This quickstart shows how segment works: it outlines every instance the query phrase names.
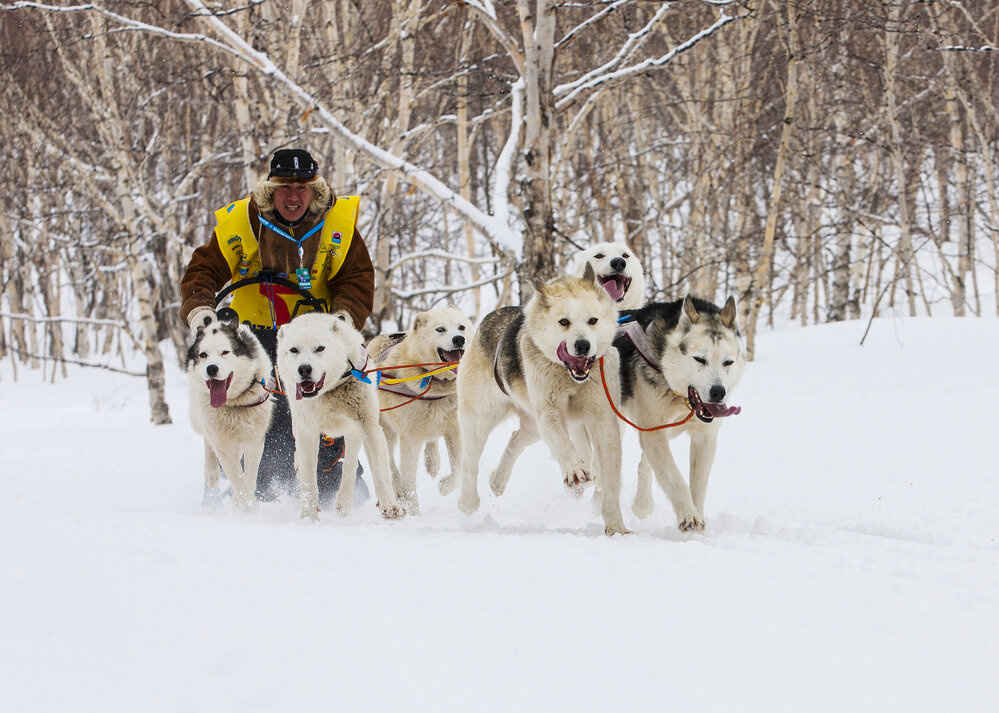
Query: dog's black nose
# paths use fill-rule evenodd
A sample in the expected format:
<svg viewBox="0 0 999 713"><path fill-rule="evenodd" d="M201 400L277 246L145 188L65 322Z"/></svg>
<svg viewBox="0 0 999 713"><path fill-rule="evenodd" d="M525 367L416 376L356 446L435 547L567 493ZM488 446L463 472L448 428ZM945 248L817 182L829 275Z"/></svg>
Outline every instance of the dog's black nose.
<svg viewBox="0 0 999 713"><path fill-rule="evenodd" d="M726 391L725 387L719 384L717 384L710 387L709 396L711 402L719 403L723 403L726 395Z"/></svg>
<svg viewBox="0 0 999 713"><path fill-rule="evenodd" d="M211 364L206 367L206 372L209 377L213 379L216 378L219 370L216 364Z"/></svg>
<svg viewBox="0 0 999 713"><path fill-rule="evenodd" d="M298 372L299 376L303 378L307 378L311 375L312 367L308 364L300 364L298 368Z"/></svg>
<svg viewBox="0 0 999 713"><path fill-rule="evenodd" d="M617 272L621 272L625 269L627 264L624 258L619 257L611 258L610 265L611 269Z"/></svg>
<svg viewBox="0 0 999 713"><path fill-rule="evenodd" d="M462 348L465 343L465 337L461 335L455 335L452 340L453 345L457 348Z"/></svg>
<svg viewBox="0 0 999 713"><path fill-rule="evenodd" d="M574 342L575 356L586 356L589 354L590 346L590 341L583 339L579 339Z"/></svg>

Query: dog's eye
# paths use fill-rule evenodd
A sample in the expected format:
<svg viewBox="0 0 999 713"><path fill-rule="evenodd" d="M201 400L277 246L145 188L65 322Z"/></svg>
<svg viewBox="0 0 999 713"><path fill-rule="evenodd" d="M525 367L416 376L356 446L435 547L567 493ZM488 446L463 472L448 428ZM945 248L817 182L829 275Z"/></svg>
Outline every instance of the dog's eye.
<svg viewBox="0 0 999 713"><path fill-rule="evenodd" d="M226 356L230 354L230 352L229 350L225 350L221 352L221 356Z"/></svg>
<svg viewBox="0 0 999 713"><path fill-rule="evenodd" d="M595 317L591 317L588 321L588 325L592 326L593 325L597 324L598 320L599 319Z"/></svg>
<svg viewBox="0 0 999 713"><path fill-rule="evenodd" d="M299 353L299 349L296 347L291 347L288 351L292 354L297 354Z"/></svg>
<svg viewBox="0 0 999 713"><path fill-rule="evenodd" d="M435 329L439 333L444 333L446 330L447 329L443 326L441 326Z"/></svg>
<svg viewBox="0 0 999 713"><path fill-rule="evenodd" d="M466 328L465 325L459 325L458 329L460 330L458 331L465 331Z"/></svg>
<svg viewBox="0 0 999 713"><path fill-rule="evenodd" d="M198 355L200 359L207 359L208 355L206 352L202 352Z"/></svg>
<svg viewBox="0 0 999 713"><path fill-rule="evenodd" d="M315 348L316 353L322 352L325 350L325 346L321 345L320 345Z"/></svg>
<svg viewBox="0 0 999 713"><path fill-rule="evenodd" d="M697 356L693 357L696 362L702 365L706 365L707 364L707 360L701 357L695 357Z"/></svg>
<svg viewBox="0 0 999 713"><path fill-rule="evenodd" d="M562 326L567 328L570 324L570 320L566 318L561 318L558 323Z"/></svg>
<svg viewBox="0 0 999 713"><path fill-rule="evenodd" d="M605 256L604 254L600 253L599 253L594 256L594 259L600 260L604 258Z"/></svg>
<svg viewBox="0 0 999 713"><path fill-rule="evenodd" d="M722 363L724 367L729 367L734 364L734 360L726 360Z"/></svg>

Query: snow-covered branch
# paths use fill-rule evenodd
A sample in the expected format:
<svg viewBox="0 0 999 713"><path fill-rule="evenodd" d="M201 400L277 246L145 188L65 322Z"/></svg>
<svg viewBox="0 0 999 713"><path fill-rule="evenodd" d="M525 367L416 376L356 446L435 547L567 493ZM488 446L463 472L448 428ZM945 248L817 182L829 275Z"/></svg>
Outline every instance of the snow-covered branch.
<svg viewBox="0 0 999 713"><path fill-rule="evenodd" d="M617 82L650 69L662 67L679 55L713 34L722 27L739 18L722 13L720 17L710 26L674 48L661 57L647 59L637 64L617 70L604 72L594 71L575 81L555 88L554 93L557 100L555 109L563 110L572 104L581 93L612 82Z"/></svg>

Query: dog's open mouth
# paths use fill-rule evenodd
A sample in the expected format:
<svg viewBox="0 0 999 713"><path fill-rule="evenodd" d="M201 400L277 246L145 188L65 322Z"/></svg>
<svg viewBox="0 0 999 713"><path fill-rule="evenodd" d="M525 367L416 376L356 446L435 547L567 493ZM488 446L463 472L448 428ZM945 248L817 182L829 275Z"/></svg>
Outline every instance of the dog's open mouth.
<svg viewBox="0 0 999 713"><path fill-rule="evenodd" d="M452 363L459 362L464 353L464 349L443 350L445 349L438 348L438 356L442 362Z"/></svg>
<svg viewBox="0 0 999 713"><path fill-rule="evenodd" d="M610 275L602 276L598 278L600 283L608 293L616 302L620 302L624 299L632 281L631 279L621 274L612 274Z"/></svg>
<svg viewBox="0 0 999 713"><path fill-rule="evenodd" d="M742 408L738 406L727 406L723 403L711 402L703 402L695 388L691 386L688 389L688 399L691 407L695 412L696 416L702 421L709 424L715 418L725 417L739 414Z"/></svg>
<svg viewBox="0 0 999 713"><path fill-rule="evenodd" d="M571 356L568 352L564 342L559 345L556 353L558 357L567 368L571 377L578 382L583 382L587 380L590 369L595 361L595 357L584 357Z"/></svg>
<svg viewBox="0 0 999 713"><path fill-rule="evenodd" d="M227 390L233 378L233 372L225 379L207 379L206 384L209 390L211 407L218 408L224 405L227 400Z"/></svg>
<svg viewBox="0 0 999 713"><path fill-rule="evenodd" d="M310 380L303 380L298 382L296 386L296 400L315 397L323 387L325 379L325 373L319 381L315 382Z"/></svg>

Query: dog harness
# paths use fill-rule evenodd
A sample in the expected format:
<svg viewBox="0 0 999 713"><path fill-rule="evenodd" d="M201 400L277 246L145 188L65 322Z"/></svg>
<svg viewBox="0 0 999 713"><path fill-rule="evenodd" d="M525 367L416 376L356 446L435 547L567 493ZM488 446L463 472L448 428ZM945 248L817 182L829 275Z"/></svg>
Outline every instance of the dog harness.
<svg viewBox="0 0 999 713"><path fill-rule="evenodd" d="M320 237L315 259L308 272L309 286L305 291L328 306L333 296L327 283L341 268L354 235L359 207L359 196L344 196L337 198L322 222L317 226ZM252 229L249 212L249 197L229 204L215 212L217 223L215 231L218 244L229 265L233 280L259 276L263 270L260 258L258 240ZM299 293L280 285L264 282L239 288L234 291L232 306L242 320L256 327L275 328L286 323L306 304ZM301 244L311 235L307 234L300 239L291 237L299 246L300 256L303 249Z"/></svg>
<svg viewBox="0 0 999 713"><path fill-rule="evenodd" d="M633 345L638 353L648 365L656 371L660 373L660 368L649 355L650 349L647 334L639 322L635 320L632 320L619 325L618 330L619 334L626 336Z"/></svg>
<svg viewBox="0 0 999 713"><path fill-rule="evenodd" d="M384 391L413 400L437 400L447 397L444 395L439 395L429 396L422 393L414 393L410 391L404 385L400 388L392 388L392 386L380 383L383 375L382 370L378 370L378 389ZM381 351L374 361L376 365L381 364L384 360L402 340L401 337L398 341L390 345ZM433 376L429 376L424 379L431 380ZM424 386L424 381L421 381L419 385Z"/></svg>

